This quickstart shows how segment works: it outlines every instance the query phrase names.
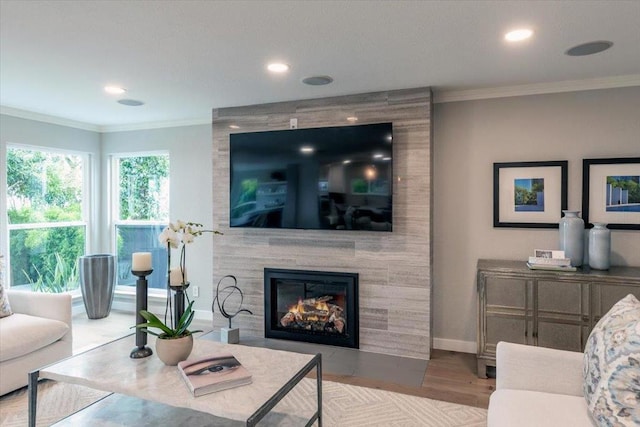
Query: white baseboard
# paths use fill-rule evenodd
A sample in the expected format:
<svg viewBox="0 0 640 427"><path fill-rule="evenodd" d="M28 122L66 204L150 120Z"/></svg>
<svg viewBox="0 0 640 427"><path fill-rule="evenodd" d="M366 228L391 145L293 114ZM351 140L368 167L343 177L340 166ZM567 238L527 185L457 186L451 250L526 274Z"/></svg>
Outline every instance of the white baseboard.
<svg viewBox="0 0 640 427"><path fill-rule="evenodd" d="M477 351L477 343L474 341L466 341L438 338L433 337L433 348L441 350L452 351L475 354Z"/></svg>

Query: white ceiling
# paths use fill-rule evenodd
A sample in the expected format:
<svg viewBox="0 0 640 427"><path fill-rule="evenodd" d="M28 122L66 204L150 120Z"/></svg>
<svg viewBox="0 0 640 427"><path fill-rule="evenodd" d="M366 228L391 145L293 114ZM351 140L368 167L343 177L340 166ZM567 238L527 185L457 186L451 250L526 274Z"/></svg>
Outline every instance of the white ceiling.
<svg viewBox="0 0 640 427"><path fill-rule="evenodd" d="M5 111L19 109L89 124L105 129L135 124L208 122L213 108L426 86L440 92L582 80L602 82L640 82L640 1L227 1L38 1L0 0L0 103ZM563 52L578 43L609 39L615 45L605 52L585 57L568 57ZM520 45L509 45L502 40L505 31L524 25L535 30L534 38ZM126 107L115 102L119 97L103 93L106 84L121 85L129 90L124 97L146 102L142 107ZM272 60L282 60L292 65L289 74L276 76L266 73L265 64ZM328 86L312 87L301 83L302 78L314 75L330 75L336 80Z"/></svg>

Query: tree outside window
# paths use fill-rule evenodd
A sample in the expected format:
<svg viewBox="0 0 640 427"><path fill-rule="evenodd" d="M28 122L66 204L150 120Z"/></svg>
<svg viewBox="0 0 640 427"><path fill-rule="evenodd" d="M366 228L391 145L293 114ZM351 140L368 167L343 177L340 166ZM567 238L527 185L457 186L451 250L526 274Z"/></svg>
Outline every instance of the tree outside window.
<svg viewBox="0 0 640 427"><path fill-rule="evenodd" d="M89 157L81 154L65 154L32 148L7 147L7 210L9 237L9 274L11 287L43 292L67 292L78 288L77 258L85 253L86 239L86 215L83 208L85 166Z"/></svg>
<svg viewBox="0 0 640 427"><path fill-rule="evenodd" d="M131 274L131 261L133 252L152 252L153 272L148 278L149 288L166 289L167 259L166 248L160 244L157 238L169 220L169 154L146 155L124 156L114 157L115 181L117 191L114 209L116 219L114 228L115 244L118 257L118 265L117 284L121 286L135 286L136 277Z"/></svg>

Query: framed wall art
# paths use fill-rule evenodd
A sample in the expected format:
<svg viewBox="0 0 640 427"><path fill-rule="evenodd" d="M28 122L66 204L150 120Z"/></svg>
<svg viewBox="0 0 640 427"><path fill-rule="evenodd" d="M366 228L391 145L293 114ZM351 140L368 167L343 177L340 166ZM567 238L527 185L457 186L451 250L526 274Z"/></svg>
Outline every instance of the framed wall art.
<svg viewBox="0 0 640 427"><path fill-rule="evenodd" d="M627 158L583 159L583 190L582 211L585 224L606 223L609 229L627 229L640 230L640 157L631 157Z"/></svg>
<svg viewBox="0 0 640 427"><path fill-rule="evenodd" d="M494 227L549 228L557 228L563 211L567 209L567 191L568 161L556 161L494 163L494 196L493 200Z"/></svg>

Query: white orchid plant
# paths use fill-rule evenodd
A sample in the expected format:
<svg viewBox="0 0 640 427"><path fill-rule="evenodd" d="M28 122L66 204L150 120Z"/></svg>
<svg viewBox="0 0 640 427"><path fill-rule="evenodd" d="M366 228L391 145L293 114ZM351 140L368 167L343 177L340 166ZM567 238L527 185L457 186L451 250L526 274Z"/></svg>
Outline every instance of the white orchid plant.
<svg viewBox="0 0 640 427"><path fill-rule="evenodd" d="M165 312L165 323L166 329L161 328L166 335L168 330L178 331L181 329L186 329L193 318L193 313L191 309L193 302L189 302L188 308L185 312L181 319L173 319L173 313L171 309L171 299L170 294L172 286L186 288L187 283L186 278L186 245L194 242L195 238L205 233L220 234L224 234L216 230L204 230L202 224L178 220L174 223L170 223L161 233L158 237L159 242L167 247L167 306ZM180 256L178 269L180 281L175 285L171 283L171 249L180 249ZM153 318L150 319L145 317L146 313L140 313L148 320L147 324L139 325L137 327L159 327ZM178 322L177 326L173 322Z"/></svg>
<svg viewBox="0 0 640 427"><path fill-rule="evenodd" d="M167 246L168 260L168 284L170 284L171 268L171 249L180 249L180 255L178 268L180 272L181 282L182 285L186 284L185 276L186 266L186 245L194 242L195 238L205 233L223 234L216 230L204 230L202 224L191 222L186 222L179 220L174 223L170 223L161 233L158 237L160 243Z"/></svg>

